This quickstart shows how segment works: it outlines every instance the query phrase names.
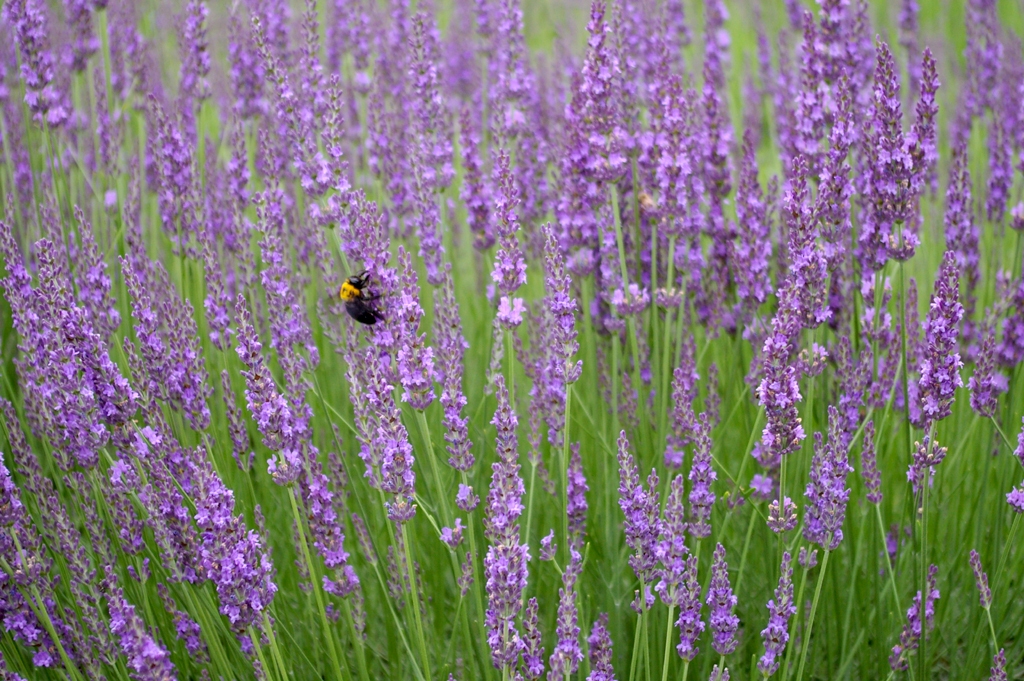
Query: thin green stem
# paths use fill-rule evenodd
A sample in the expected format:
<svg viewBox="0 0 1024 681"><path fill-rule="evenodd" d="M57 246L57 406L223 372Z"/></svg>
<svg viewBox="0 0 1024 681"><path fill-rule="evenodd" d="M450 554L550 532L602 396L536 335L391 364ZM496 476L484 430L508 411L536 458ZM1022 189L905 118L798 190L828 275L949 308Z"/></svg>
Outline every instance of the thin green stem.
<svg viewBox="0 0 1024 681"><path fill-rule="evenodd" d="M332 665L335 678L340 679L348 679L350 675L347 668L347 661L344 661L345 673L341 673L343 661L340 657L335 644L333 631L326 613L324 598L321 592L322 586L316 578L317 574L306 539L303 519L299 511L296 495L295 486L290 486L289 491L289 499L299 539L300 547L307 571L314 583L312 587L320 617L322 627Z"/></svg>
<svg viewBox="0 0 1024 681"><path fill-rule="evenodd" d="M803 638L803 643L797 677L798 680L802 680L806 661L807 654L812 642L812 635L814 620L823 582L825 578L827 566L831 551L825 548L821 569L817 581L805 635ZM831 543L832 537L830 532L826 538L827 543Z"/></svg>
<svg viewBox="0 0 1024 681"><path fill-rule="evenodd" d="M663 668L662 681L667 681L669 672L671 655L670 657L672 636L674 629L674 604L669 604L665 640L663 659Z"/></svg>
<svg viewBox="0 0 1024 681"><path fill-rule="evenodd" d="M412 546L408 531L408 523L402 523L401 528L405 549L406 563L411 597L409 606L412 610L419 652L422 662L423 674L428 681L431 679L430 667L420 607L420 601L416 579L414 563L412 556Z"/></svg>

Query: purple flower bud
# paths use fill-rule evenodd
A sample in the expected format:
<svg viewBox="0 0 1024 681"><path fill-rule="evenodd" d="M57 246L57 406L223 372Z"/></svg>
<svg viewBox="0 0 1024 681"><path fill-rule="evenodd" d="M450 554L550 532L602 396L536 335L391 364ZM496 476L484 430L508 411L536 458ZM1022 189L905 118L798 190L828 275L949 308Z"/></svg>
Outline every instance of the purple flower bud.
<svg viewBox="0 0 1024 681"><path fill-rule="evenodd" d="M541 561L553 561L557 554L557 545L555 542L555 533L553 529L540 541L540 552L539 557Z"/></svg>
<svg viewBox="0 0 1024 681"><path fill-rule="evenodd" d="M472 487L464 484L460 483L458 492L456 498L456 504L459 509L467 513L471 513L476 507L480 500L478 495L476 495Z"/></svg>
<svg viewBox="0 0 1024 681"><path fill-rule="evenodd" d="M797 507L790 497L786 496L781 506L778 499L772 501L769 507L769 511L767 523L770 529L777 534L791 530L795 528L798 522Z"/></svg>
<svg viewBox="0 0 1024 681"><path fill-rule="evenodd" d="M990 674L989 681L1007 681L1006 661L1005 650L1001 648L998 653L994 656Z"/></svg>
<svg viewBox="0 0 1024 681"><path fill-rule="evenodd" d="M980 556L973 548L970 553L970 563L976 580L976 584L979 590L981 607L987 610L991 607L992 601L992 592L988 583L988 578L982 567Z"/></svg>
<svg viewBox="0 0 1024 681"><path fill-rule="evenodd" d="M503 669L514 664L525 646L515 626L515 620L522 606L522 593L527 585L529 553L529 544L520 544L518 520L524 508L522 501L525 489L519 470L516 431L518 421L510 403L503 376L499 374L495 381L498 406L492 421L498 431L496 445L498 460L492 466L492 478L488 494L484 533L491 542L484 563L488 600L488 606L485 617L493 663L497 669Z"/></svg>
<svg viewBox="0 0 1024 681"><path fill-rule="evenodd" d="M800 566L807 570L811 570L818 564L817 555L817 549L815 549L808 551L806 547L801 547L798 557L798 562Z"/></svg>
<svg viewBox="0 0 1024 681"><path fill-rule="evenodd" d="M750 482L750 488L755 498L762 501L767 500L771 498L775 489L774 482L771 477L760 474L755 474Z"/></svg>
<svg viewBox="0 0 1024 681"><path fill-rule="evenodd" d="M456 549L463 539L463 527L461 518L456 518L454 528L445 527L441 529L440 540L452 549Z"/></svg>

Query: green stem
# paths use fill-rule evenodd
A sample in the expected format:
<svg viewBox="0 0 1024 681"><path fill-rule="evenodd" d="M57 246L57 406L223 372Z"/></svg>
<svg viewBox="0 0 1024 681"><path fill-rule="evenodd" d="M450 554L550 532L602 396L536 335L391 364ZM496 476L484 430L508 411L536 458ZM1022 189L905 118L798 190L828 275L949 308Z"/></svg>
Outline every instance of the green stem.
<svg viewBox="0 0 1024 681"><path fill-rule="evenodd" d="M569 442L570 412L573 386L571 383L566 385L566 398L564 410L564 426L562 435L561 462L562 476L563 525L566 551L565 552L566 563L567 567L571 559L568 510Z"/></svg>
<svg viewBox="0 0 1024 681"><path fill-rule="evenodd" d="M896 607L897 613L902 613L899 601L899 594L895 580L894 571L887 547L887 540L879 504L873 504L875 508L876 516L882 542L883 553Z"/></svg>
<svg viewBox="0 0 1024 681"><path fill-rule="evenodd" d="M789 678L793 653L796 644L787 646L786 654L786 658L782 669L783 673L783 681L785 681ZM794 603L801 604L804 602L803 597L805 590L809 569L805 567L802 572L801 582L797 592L797 597ZM790 621L789 641L795 642L798 624L802 609L798 607L797 612Z"/></svg>
<svg viewBox="0 0 1024 681"><path fill-rule="evenodd" d="M412 546L408 531L408 523L402 523L401 530L405 547L406 561L411 598L410 606L412 610L418 645L423 667L423 673L427 681L431 678L429 661L420 607L420 602L412 552Z"/></svg>
<svg viewBox="0 0 1024 681"><path fill-rule="evenodd" d="M670 662L670 656L672 637L674 626L673 615L674 617L674 604L669 604L669 608L666 629L665 642L663 658L663 668L662 681L667 681L669 672Z"/></svg>
<svg viewBox="0 0 1024 681"><path fill-rule="evenodd" d="M50 618L37 586L33 582L30 586L32 599L26 599L32 611L43 625L57 649L61 659L70 676L77 680L83 680L80 672L72 663ZM16 532L12 530L11 534L23 568L28 564ZM14 582L13 568L5 562L3 567Z"/></svg>
<svg viewBox="0 0 1024 681"><path fill-rule="evenodd" d="M802 645L801 656L798 670L797 679L802 681L806 661L807 653L811 645L811 639L814 621L822 585L824 581L829 557L831 553L829 549L825 549L820 573L817 582L810 612L803 646ZM830 532L827 537L827 541L830 545L832 537Z"/></svg>
<svg viewBox="0 0 1024 681"><path fill-rule="evenodd" d="M284 664L284 660L277 642L269 617L268 613L264 610L262 623L264 634L266 635L270 644L271 652L274 658L283 679L288 679L289 675Z"/></svg>
<svg viewBox="0 0 1024 681"><path fill-rule="evenodd" d="M298 507L295 489L293 485L289 490L289 499L299 538L299 543L308 573L313 582L312 587L320 617L323 633L331 660L335 678L340 679L346 679L350 676L346 661L344 661L345 673L342 673L342 661L336 648L334 637L326 612L323 595L321 592L322 586L316 578L317 572L314 566L305 535L304 524Z"/></svg>
<svg viewBox="0 0 1024 681"><path fill-rule="evenodd" d="M270 666L267 662L262 649L261 643L252 626L249 626L247 630L250 640L262 667L263 672L269 680L271 677ZM283 677L282 680L283 681L287 677Z"/></svg>

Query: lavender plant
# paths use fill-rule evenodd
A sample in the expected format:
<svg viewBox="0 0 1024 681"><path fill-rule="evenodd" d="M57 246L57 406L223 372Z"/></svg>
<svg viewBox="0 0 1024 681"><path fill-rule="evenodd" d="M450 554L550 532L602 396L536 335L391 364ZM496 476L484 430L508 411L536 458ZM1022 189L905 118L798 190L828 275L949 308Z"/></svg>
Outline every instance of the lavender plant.
<svg viewBox="0 0 1024 681"><path fill-rule="evenodd" d="M445 3L354 0L187 0L4 0L0 20L0 679L530 680L1019 678L1024 657L1021 542L1024 497L1024 11L1012 2L949 0L939 23L929 3L846 0L743 2L736 0L449 0ZM340 292L353 275L374 314L350 317Z"/></svg>

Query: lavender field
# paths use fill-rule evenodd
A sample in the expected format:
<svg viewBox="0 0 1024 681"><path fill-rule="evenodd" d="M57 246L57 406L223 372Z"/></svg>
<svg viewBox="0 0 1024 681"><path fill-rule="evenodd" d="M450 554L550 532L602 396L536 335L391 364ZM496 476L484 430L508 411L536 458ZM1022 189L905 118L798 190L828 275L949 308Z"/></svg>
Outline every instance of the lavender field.
<svg viewBox="0 0 1024 681"><path fill-rule="evenodd" d="M0 679L127 679L688 681L739 679L1024 679L1024 19L1019 0L447 0L3 0L0 16Z"/></svg>

